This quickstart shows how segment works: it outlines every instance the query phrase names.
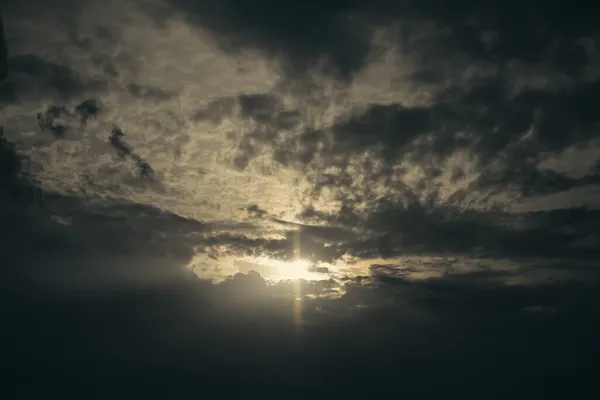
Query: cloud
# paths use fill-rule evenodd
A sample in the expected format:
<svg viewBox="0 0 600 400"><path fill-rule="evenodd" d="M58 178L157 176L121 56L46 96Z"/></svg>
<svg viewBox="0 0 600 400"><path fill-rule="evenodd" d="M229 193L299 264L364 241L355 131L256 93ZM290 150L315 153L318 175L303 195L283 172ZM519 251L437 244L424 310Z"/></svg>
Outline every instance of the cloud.
<svg viewBox="0 0 600 400"><path fill-rule="evenodd" d="M392 3L384 1L370 1L334 2L318 8L318 13L312 5L299 8L291 2L265 0L251 7L234 0L219 3L171 0L172 5L192 22L217 34L223 47L235 51L245 46L252 46L273 54L282 55L291 69L302 69L315 64L321 58L328 58L334 70L346 75L354 73L364 67L369 58L371 36L373 27L387 25L398 25L397 33L404 45L418 52L439 53L432 57L427 73L423 70L422 77L439 75L434 65L445 56L458 52L459 57L478 62L484 61L500 63L515 59L533 65L541 63L568 74L579 74L585 66L588 57L584 49L576 40L597 34L591 15L567 6L561 7L544 6L542 10L532 1L526 1L518 11L502 2L496 2L483 6L470 1L464 1L449 10L436 1L415 2L405 1ZM569 9L568 13L560 12L565 7Z"/></svg>
<svg viewBox="0 0 600 400"><path fill-rule="evenodd" d="M0 82L4 80L8 75L8 67L7 63L8 55L8 50L6 44L6 40L4 34L3 21L0 13Z"/></svg>
<svg viewBox="0 0 600 400"><path fill-rule="evenodd" d="M584 19L561 20L555 9L538 10L526 1L518 13L497 2L493 7L462 1L450 10L433 1L335 4L319 13L284 2L247 5L231 2L179 2L174 0L126 5L58 2L12 2L6 9L8 42L21 44L9 57L11 76L2 86L4 135L1 144L0 231L3 280L0 285L6 337L13 338L7 357L13 375L46 377L55 383L69 374L83 384L100 376L108 387L125 375L133 377L119 387L133 387L136 375L189 392L200 384L258 391L265 397L280 386L304 396L389 393L390 386L425 397L469 389L480 394L494 390L538 396L563 384L573 391L592 368L598 330L593 318L598 312L597 212L549 197L588 192L597 184L596 153L597 56L593 44L598 29ZM139 178L144 165L152 166L154 185ZM519 199L530 200L529 209L513 211ZM284 278L291 268L306 279ZM56 21L63 21L64 31L56 32ZM123 134L109 134L115 124ZM322 57L330 63L319 70Z"/></svg>
<svg viewBox="0 0 600 400"><path fill-rule="evenodd" d="M207 3L172 1L199 27L213 32L218 38L283 54L301 70L316 65L318 57L329 57L333 64L356 80L368 67L383 45L394 46L403 57L402 64L411 65L407 80L432 92L430 102L416 106L401 102L385 103L367 102L324 126L311 126L304 110L283 105L277 93L261 94L259 107L257 95L239 99L241 118L251 117L259 127L244 135L239 143L232 163L239 169L246 169L254 158L263 160L264 146L273 146L273 158L280 164L307 172L307 165L318 165L319 171L334 166L332 175L310 178L317 191L323 186L335 187L338 196L348 196L347 189L341 194L339 188L359 179L356 173L343 177L351 159L371 148L369 159L392 161L401 176L392 176L394 192L402 185L422 201L436 200L464 203L512 202L522 197L559 192L596 184L597 178L592 171L581 180L543 170L538 166L544 159L573 145L584 146L595 137L593 126L597 124L593 110L597 95L597 78L586 73L596 65L593 49L585 43L598 32L588 18L575 11L566 17L550 6L538 11L529 2L517 13L498 2L488 8L465 2L452 12L431 2L390 4L355 2L331 6L317 18L308 10L295 16L296 25L285 24L286 35L279 34L288 13L298 14L297 9L286 2L266 3L251 13L233 1L217 7ZM362 35L368 44L366 48L356 46L355 62L345 63L336 51L326 47L331 43L356 43L338 22L343 20ZM443 176L450 158L464 153L466 166L454 166L453 183ZM390 172L367 173L366 180L388 186ZM222 99L219 113L236 103ZM293 131L288 135L276 134L274 127ZM353 185L351 192L366 190ZM343 36L328 35L331 29ZM297 51L305 45L309 52ZM292 126L285 124L289 114Z"/></svg>
<svg viewBox="0 0 600 400"><path fill-rule="evenodd" d="M219 35L219 42L225 49L239 51L245 47L254 47L273 55L280 55L284 57L286 70L299 71L317 61L322 55L326 55L332 59L336 68L342 73L348 73L361 66L369 50L369 37L365 34L366 27L352 22L352 13L344 14L344 6L336 4L327 7L306 5L299 9L286 2L263 1L250 7L241 2L229 1L217 4L216 2L188 2L175 0L169 2L179 11L185 14L192 22L197 23Z"/></svg>
<svg viewBox="0 0 600 400"><path fill-rule="evenodd" d="M0 129L0 151L2 155L2 170L1 168L3 180L9 180L13 179L18 176L21 171L22 163L20 158L18 154L15 149L14 143L11 142L4 137L4 129Z"/></svg>
<svg viewBox="0 0 600 400"><path fill-rule="evenodd" d="M85 82L85 78L80 78L77 73L68 67L43 60L34 55L18 55L9 59L8 64L10 71L10 79L3 88L3 92L5 99L11 102L27 101L33 97L45 96L66 100L74 96L80 95L86 92L86 90L101 87L102 83L98 82Z"/></svg>
<svg viewBox="0 0 600 400"><path fill-rule="evenodd" d="M558 154L576 143L584 147L594 136L594 115L586 113L585 104L594 104L593 96L596 91L584 84L575 88L568 94L556 94L552 92L526 91L515 97L504 91L490 92L479 98L478 92L492 88L485 82L478 86L463 88L462 92L426 107L406 108L399 104L373 104L325 127L316 130L305 122L281 123L289 116L298 116L295 121L302 121L302 109L285 108L276 94L216 100L220 111L216 114L209 111L218 106L209 105L196 112L197 119L202 115L227 115L236 119L236 103L240 108L239 118L253 121L253 128L236 138L236 149L231 162L238 168L245 169L253 159L262 160L266 153L279 165L304 171L316 193L326 186L337 190L339 196L347 196L351 186L353 195L358 191L364 197L369 195L363 182L377 182L389 192L375 194L381 196L392 196L401 191L422 201L432 200L463 203L478 193L484 197L493 193L521 197L552 193L597 183L597 178L592 170L577 179L563 172L545 170L540 165L549 154ZM356 163L364 156L368 157L362 165ZM453 165L461 156L463 165ZM451 168L453 172L447 176L445 170ZM570 121L561 128L560 121ZM214 121L218 125L225 117Z"/></svg>
<svg viewBox="0 0 600 400"><path fill-rule="evenodd" d="M218 178L221 186L232 188L240 175L295 174L300 183L288 185L305 206L332 202L359 215L373 212L381 201L487 208L496 204L508 204L525 197L551 194L597 183L594 171L577 178L542 168L544 161L575 145L584 146L593 139L595 84L581 69L552 64L553 52L583 50L585 68L594 66L592 51L583 38L594 34L593 27L571 31L568 25L552 25L554 13L539 13L540 21L527 25L528 17L515 17L522 34L540 53L519 51L504 16L476 7L463 15L443 13L431 3L395 8L385 4L387 19L377 7L360 3L330 8L313 25L345 30L334 21L348 17L348 24L368 24L363 32L368 44L366 53L356 57L361 61L347 68L337 62L339 69L350 73L345 82L304 67L331 50L335 63L337 46L315 46L301 17L289 36L267 43L278 23L257 26L251 21L262 21L262 12L272 7L276 15L292 12L287 3L267 4L263 11L238 15L240 8L229 2L219 7L189 2L173 4L168 2L144 8L149 13L160 11L171 28L158 36L158 26L145 25L145 35L157 35L156 50L165 48L162 43L181 41L183 48L201 44L191 36L192 32L219 43L242 29L254 48L278 48L303 72L293 76L272 74L273 84L266 91L244 90L219 96L211 83L180 86L169 76L192 77L179 66L204 65L189 57L167 65L161 61L138 63L132 56L138 43L130 27L140 26L145 14L124 8L121 13L136 17L131 21L92 19L93 8L85 6L76 11L95 23L84 29L76 23L70 36L60 39L73 48L61 59L42 60L37 53L13 56L18 66L34 60L46 73L40 75L44 95L54 93L62 100L56 107L73 107L90 98L103 104L100 131L89 134L105 134L115 122L127 132L129 144L163 181L163 203L183 214L199 209L180 200L193 197L191 182L199 172L207 182ZM388 89L400 95L392 99L367 95L366 83L389 76ZM203 49L231 61L242 69L255 54L210 49ZM136 201L147 201L158 193L128 193L118 193ZM548 30L547 35L536 39L534 25ZM201 16L184 7L208 7ZM307 50L297 52L291 43L305 43ZM203 86L204 96L191 92L194 86ZM184 23L199 22L197 33ZM127 38L119 48L114 47L118 37ZM30 70L23 67L14 74L16 78ZM221 82L213 70L204 75ZM182 20L176 9L189 11ZM254 198L250 202L272 209ZM135 123L126 115L139 114ZM317 17L307 12L305 22ZM429 52L438 56L426 62ZM260 60L271 60L257 52ZM231 165L237 172L226 171Z"/></svg>
<svg viewBox="0 0 600 400"><path fill-rule="evenodd" d="M62 59L35 51L11 56L15 77L3 93L30 85L32 98L39 92L61 101L43 106L42 120L55 141L26 151L43 171L36 172L44 188L63 193L74 191L92 196L107 196L143 204L159 204L162 209L203 220L249 218L242 210L255 203L259 215L316 224L335 224L340 227L281 227L279 240L289 247L296 229L308 248L305 253L322 261L340 258L343 253L392 255L409 250L535 254L542 246L516 246L518 233L492 224L487 219L511 218L501 213L476 214L471 209L507 208L520 199L551 195L597 184L592 153L577 177L563 169L547 169L548 161L572 148L590 146L594 141L596 82L583 71L593 65L594 53L582 38L595 35L594 27L549 24L557 18L552 10L539 13L537 22L524 15L513 16L523 43L515 43L515 31L508 30L506 15L477 7L463 14L443 11L430 3L408 6L384 6L385 14L360 1L345 8L334 6L318 18L307 11L288 35L267 43L281 25L256 25L268 8L280 16L292 11L286 3L270 4L255 13L237 14L242 8L226 2L219 8L191 3L175 3L176 9L189 11L182 20L164 3L145 8L150 14L160 9L170 30L140 23L146 16L123 7L123 14L135 16L128 25L119 19L107 20L92 16L93 6L77 8L77 12L95 23L84 29L71 18L72 33L51 39L72 46ZM272 74L273 82L264 90L227 90L219 94L208 81L194 81L209 93L203 97L192 96L191 85L177 85L173 77L186 68L166 71L176 65L205 65L186 57L171 63L138 63L130 57L135 47L144 46L129 28L144 26L144 34L157 38L155 50L175 49L176 39L184 47L201 46L193 34L206 34L218 44L244 31L251 46L285 54L299 68L293 76ZM345 24L371 26L362 33L369 44L366 53L359 47L354 64L345 65L332 44L346 40ZM363 84L396 68L403 73L388 72L391 90L402 94L397 98L369 97ZM340 71L346 71L346 81L304 68L328 52ZM341 34L315 47L310 29L326 26ZM253 54L209 50L240 68ZM221 238L230 247L245 247L248 238L227 232ZM539 232L540 239L561 242L551 251L566 253L570 237L553 238ZM29 144L22 139L28 127L11 127L8 134L25 148ZM13 97L13 118L25 119L23 98ZM158 185L145 185L138 176L150 166ZM570 58L579 65L561 65L560 53L580 54L587 56ZM108 134L113 123L122 127L128 141ZM14 20L12 35L25 29L24 20ZM125 46L109 49L120 37L132 39ZM209 7L201 17L185 7ZM271 239L254 246L267 252ZM92 69L89 62L98 59L104 67ZM183 22L198 22L197 32ZM127 153L131 166L117 156ZM95 116L86 127L77 123ZM263 195L263 187L269 187L273 194ZM299 52L291 43L303 43ZM273 254L289 254L278 248ZM270 185L253 184L262 179Z"/></svg>
<svg viewBox="0 0 600 400"><path fill-rule="evenodd" d="M63 291L60 296L49 296L42 293L25 301L26 291L7 303L20 312L8 314L6 329L22 339L7 354L8 360L19 360L8 376L18 376L22 370L18 366L28 362L27 371L57 381L68 375L77 377L80 384L88 382L91 376L77 372L92 365L108 386L116 385L121 374L136 370L162 384L176 384L174 391L185 391L199 382L209 386L223 383L237 374L246 376L237 389L270 391L274 380L279 384L298 385L298 393L304 394L317 388L322 391L378 393L401 381L405 392L422 391L423 383L435 380L438 384L428 390L435 394L453 392L475 381L487 387L520 377L528 377L509 389L516 392L540 387L535 377L541 373L559 372L567 382L574 383L573 373L585 373L590 357L573 359L569 352L592 354L597 330L590 321L597 305L597 288L593 282L507 285L489 279L503 274L468 274L413 281L405 279L395 267L388 270L393 274L385 277L374 268L372 278L347 281L344 296L334 299L304 297L302 301L302 326L294 325L294 283L286 283L270 286L255 273L238 274L218 285L180 278L153 285L114 287L109 291ZM133 265L145 264L147 268L134 268L140 276L148 272L148 255L138 251L127 260ZM72 273L96 255L79 252L79 259L66 258ZM302 284L302 294L321 293L326 285ZM59 357L69 363L63 368L50 370L51 361ZM129 381L120 383L120 390L133 389L136 374L130 375ZM361 378L362 386L354 389L339 383ZM125 248L138 248L135 242L120 241ZM446 367L459 364L460 372ZM552 357L539 357L549 352L552 347ZM540 309L553 310L547 313L535 312ZM97 228L107 222L93 222ZM176 264L163 267L177 269Z"/></svg>
<svg viewBox="0 0 600 400"><path fill-rule="evenodd" d="M2 198L0 236L2 243L2 303L6 337L17 338L5 354L12 368L2 372L16 383L34 374L62 386L63 379L77 377L77 386L102 376L107 388L118 385L120 390L137 390L136 373L185 393L200 382L207 387L222 385L235 376L245 376L235 390L258 390L269 395L274 383L296 387L299 394L333 391L340 393L386 393L401 380L405 393L423 392L423 384L435 379L430 395L459 391L475 381L488 387L521 377L521 383L509 389L521 394L540 387L536 375L558 373L571 385L577 381L575 375L588 372L598 332L592 321L598 306L597 274L591 261L588 270L568 259L563 263L521 261L516 268L501 269L493 259L471 268L450 257L443 261L416 257L411 265L373 264L363 275L331 280L270 283L255 272L233 274L220 283L202 280L185 269L197 249L231 245L235 253L260 248L287 249L286 241L252 240L246 236L218 233L236 231L235 225L204 224L144 205L109 202L93 204L80 198L44 193L43 207L31 207L19 200L9 209L6 198ZM525 231L528 243L535 244L533 231L552 235L557 226L581 234L597 232L587 211L533 214ZM336 236L331 228L278 223L296 229L304 239ZM446 273L417 278L418 273L442 268ZM339 240L351 240L354 236L339 227ZM68 225L56 223L54 216L69 215ZM339 384L350 379L362 382L359 388ZM119 379L124 373L129 377L125 383ZM94 378L85 371L94 367ZM458 363L460 371L447 368ZM63 367L55 368L58 359Z"/></svg>
<svg viewBox="0 0 600 400"><path fill-rule="evenodd" d="M139 169L140 176L143 178L152 178L154 173L152 168L147 162L134 152L134 150L123 140L124 134L119 127L115 127L112 131L109 140L110 144L116 149L120 157L124 159L129 158L133 160L135 164Z"/></svg>

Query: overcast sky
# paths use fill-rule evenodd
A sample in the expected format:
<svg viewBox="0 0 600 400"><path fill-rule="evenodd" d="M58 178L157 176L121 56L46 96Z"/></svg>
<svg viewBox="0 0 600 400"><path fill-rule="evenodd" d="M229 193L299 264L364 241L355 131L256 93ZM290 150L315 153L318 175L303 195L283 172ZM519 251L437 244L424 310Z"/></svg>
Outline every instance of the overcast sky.
<svg viewBox="0 0 600 400"><path fill-rule="evenodd" d="M0 243L3 369L25 399L56 393L79 398L136 397L179 398L184 395L230 398L341 398L383 395L427 398L458 395L476 398L542 398L559 392L572 397L587 392L595 369L600 301L600 28L597 10L562 1L541 6L538 1L436 1L334 0L321 2L210 0L2 0L0 4L8 53L8 77L0 84Z"/></svg>

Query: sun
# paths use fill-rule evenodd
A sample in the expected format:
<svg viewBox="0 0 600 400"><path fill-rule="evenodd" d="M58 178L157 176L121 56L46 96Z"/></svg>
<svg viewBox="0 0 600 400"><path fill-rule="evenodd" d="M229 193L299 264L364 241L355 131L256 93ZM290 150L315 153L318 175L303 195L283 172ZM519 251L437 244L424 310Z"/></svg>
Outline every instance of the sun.
<svg viewBox="0 0 600 400"><path fill-rule="evenodd" d="M322 263L315 263L304 259L292 260L282 260L266 257L259 257L245 260L246 268L250 268L259 272L264 279L274 281L297 280L316 281L329 279L329 274L330 268Z"/></svg>

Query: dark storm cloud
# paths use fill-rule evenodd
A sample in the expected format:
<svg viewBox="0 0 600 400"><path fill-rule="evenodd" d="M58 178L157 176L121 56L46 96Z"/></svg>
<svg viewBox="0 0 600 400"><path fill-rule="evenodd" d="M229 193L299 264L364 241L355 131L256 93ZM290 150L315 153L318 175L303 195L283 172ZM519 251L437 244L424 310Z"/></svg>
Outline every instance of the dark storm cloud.
<svg viewBox="0 0 600 400"><path fill-rule="evenodd" d="M119 156L124 159L130 158L138 168L140 177L145 178L154 178L154 171L148 162L138 155L129 144L127 144L124 138L125 135L121 129L115 126L112 130L109 137L109 142L113 148L115 148Z"/></svg>
<svg viewBox="0 0 600 400"><path fill-rule="evenodd" d="M93 81L75 71L67 66L48 61L32 54L13 56L8 61L8 67L10 71L10 77L3 85L1 99L3 103L16 103L20 101L42 97L66 101L74 96L84 94L87 90L98 89L102 87L103 83Z"/></svg>
<svg viewBox="0 0 600 400"><path fill-rule="evenodd" d="M173 280L193 255L192 245L180 236L177 240L173 232L168 238L162 237L161 232L168 228L162 225L159 213L153 209L132 205L123 209L125 216L119 218L114 212L106 215L85 207L81 200L49 194L38 189L37 198L20 196L4 197L2 207L3 226L2 231L2 269L6 277L19 279L21 285L26 284L39 289L40 293L73 289L80 290L104 290L120 283L133 286ZM55 215L67 218L68 224L56 224ZM144 254L143 259L135 260L135 253Z"/></svg>
<svg viewBox="0 0 600 400"><path fill-rule="evenodd" d="M0 168L2 179L7 181L12 180L18 177L21 171L22 163L21 159L18 153L17 153L15 145L4 136L4 128L0 126L0 151L1 157L0 157L2 168Z"/></svg>
<svg viewBox="0 0 600 400"><path fill-rule="evenodd" d="M69 127L61 122L61 118L67 118L73 116L72 111L65 106L53 105L48 107L44 113L37 113L37 120L39 128L44 132L49 132L58 139L64 138L69 128ZM79 115L81 110L76 107L75 110ZM84 120L85 114L81 116L82 125Z"/></svg>
<svg viewBox="0 0 600 400"><path fill-rule="evenodd" d="M0 210L6 216L10 216L15 206L18 210L21 207L26 208L39 198L40 191L33 180L27 174L24 165L28 162L27 158L18 152L16 144L10 140L5 135L4 128L0 125ZM9 227L12 217L7 219L3 223Z"/></svg>
<svg viewBox="0 0 600 400"><path fill-rule="evenodd" d="M378 144L384 145L387 152L391 150L392 154L386 154L386 158L394 157L393 151L399 151L420 135L427 133L433 128L431 111L426 108L405 108L400 105L377 105L370 106L364 113L357 114L345 121L339 123L332 128L336 139L345 150L362 149Z"/></svg>
<svg viewBox="0 0 600 400"><path fill-rule="evenodd" d="M369 38L366 29L359 24L352 23L350 15L345 15L344 11L353 7L347 7L341 2L307 3L300 7L287 1L262 0L251 4L239 1L209 2L177 0L170 0L177 10L181 10L193 22L213 31L219 35L218 40L225 49L236 51L249 47L254 47L274 55L280 55L284 57L285 66L290 72L301 71L324 55L332 58L334 68L345 74L360 67L369 50ZM165 14L160 12L157 17L162 18Z"/></svg>
<svg viewBox="0 0 600 400"><path fill-rule="evenodd" d="M552 180L557 181L555 191L567 189L569 184L576 185L576 181L571 182L566 176L546 176L535 168L543 154L557 153L574 144L584 146L597 135L595 128L600 121L595 111L600 105L600 82L580 83L562 91L526 89L515 96L509 96L507 82L485 80L465 89L455 89L458 93L437 104L441 121L457 130L467 130L473 133L471 138L465 139L460 144L443 134L433 134L433 148L439 152L451 152L459 146L469 146L481 158L482 170L486 172L482 178L482 184L515 184L528 195L537 192L536 185L540 186L540 191L544 191L544 185L550 186L547 190L552 190ZM499 158L503 165L500 171L489 170L485 165ZM530 131L532 136L523 138Z"/></svg>
<svg viewBox="0 0 600 400"><path fill-rule="evenodd" d="M365 64L369 51L370 27L389 24L402 24L401 35L408 47L421 22L434 23L443 34L438 35L435 48L428 48L433 64L423 69L421 75L435 77L438 73L435 66L436 50L443 50L444 54L459 53L473 60L483 60L501 63L510 60L520 60L526 63L546 62L566 74L579 74L587 61L585 50L575 40L599 33L595 21L599 10L577 7L564 1L541 6L534 0L519 3L494 1L484 3L467 0L453 3L451 7L439 0L425 1L329 1L302 5L286 0L265 0L249 3L237 0L217 1L168 0L191 21L217 33L225 49L236 50L250 46L275 54L284 55L291 70L302 70L324 56L329 58L334 69L344 75L354 72ZM163 17L166 13L153 10L157 16Z"/></svg>
<svg viewBox="0 0 600 400"><path fill-rule="evenodd" d="M90 118L94 118L100 113L101 109L100 105L96 100L92 99L88 99L75 106L74 112L79 115L81 124L85 125Z"/></svg>
<svg viewBox="0 0 600 400"><path fill-rule="evenodd" d="M3 21L2 14L0 14L0 82L4 80L8 75L8 67L7 63L8 57L8 50L6 41L4 33Z"/></svg>
<svg viewBox="0 0 600 400"><path fill-rule="evenodd" d="M476 212L457 213L447 209L437 209L433 210L414 205L406 208L391 204L369 216L365 224L373 230L373 236L352 244L349 251L360 257L392 256L410 254L464 254L504 259L519 259L523 257L551 257L581 259L594 259L600 256L600 249L593 246L583 248L577 244L586 238L595 237L600 233L597 227L587 222L599 217L599 212L582 209L558 210L525 214L517 216L509 214L495 213L484 214ZM507 225L500 225L497 221L506 218Z"/></svg>

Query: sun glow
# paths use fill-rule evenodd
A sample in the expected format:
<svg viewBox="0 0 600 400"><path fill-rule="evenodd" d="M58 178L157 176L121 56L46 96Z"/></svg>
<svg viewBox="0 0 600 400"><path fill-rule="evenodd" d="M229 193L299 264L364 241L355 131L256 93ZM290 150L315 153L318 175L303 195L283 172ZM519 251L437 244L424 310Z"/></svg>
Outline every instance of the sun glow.
<svg viewBox="0 0 600 400"><path fill-rule="evenodd" d="M246 261L246 264L259 272L264 279L277 281L288 280L303 280L312 281L328 279L331 266L320 263L316 263L301 259L288 261L264 257L261 257Z"/></svg>
<svg viewBox="0 0 600 400"><path fill-rule="evenodd" d="M330 279L330 274L332 272L333 265L312 262L304 259L298 259L289 261L276 259L267 257L254 257L249 259L239 260L235 263L239 272L246 273L253 270L259 273L265 280L273 283L285 281L291 281L293 285L293 291L292 304L294 320L294 324L298 327L302 326L303 319L302 315L303 289L302 291L303 281L318 281Z"/></svg>

